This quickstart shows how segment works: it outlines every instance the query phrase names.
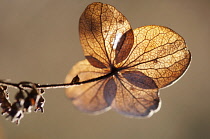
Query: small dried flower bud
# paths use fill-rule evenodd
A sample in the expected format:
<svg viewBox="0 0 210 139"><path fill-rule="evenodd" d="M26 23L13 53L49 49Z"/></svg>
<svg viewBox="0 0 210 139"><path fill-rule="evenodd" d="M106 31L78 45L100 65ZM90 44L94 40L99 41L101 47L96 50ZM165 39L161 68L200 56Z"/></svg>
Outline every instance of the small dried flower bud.
<svg viewBox="0 0 210 139"><path fill-rule="evenodd" d="M80 79L78 75L77 75L72 79L71 84L75 84L75 83L79 82Z"/></svg>
<svg viewBox="0 0 210 139"><path fill-rule="evenodd" d="M25 90L20 89L20 90L15 96L16 101L20 103L21 105L21 107L24 103L25 99L25 95L24 94Z"/></svg>
<svg viewBox="0 0 210 139"><path fill-rule="evenodd" d="M43 94L46 92L44 91L46 90L42 89L37 90L40 92L39 96L40 96L36 104L36 107L34 111L37 112L37 111L41 111L43 113L44 112L44 108L42 107L44 107L45 99L43 96Z"/></svg>
<svg viewBox="0 0 210 139"><path fill-rule="evenodd" d="M35 109L35 112L39 111L38 110L42 112L43 114L44 110L44 107L43 109L45 101L45 100L43 96L42 95L38 101L37 105Z"/></svg>
<svg viewBox="0 0 210 139"><path fill-rule="evenodd" d="M31 108L35 106L37 106L38 100L39 100L41 96L40 97L41 93L39 92L38 91L34 86L30 92L29 92L27 97L25 98L24 107L25 111L27 112L31 112Z"/></svg>
<svg viewBox="0 0 210 139"><path fill-rule="evenodd" d="M23 105L24 107L24 111L29 112L31 112L32 105L33 101L33 98L32 100L29 96L27 97L26 98Z"/></svg>
<svg viewBox="0 0 210 139"><path fill-rule="evenodd" d="M9 112L7 117L5 118L11 117L12 119L11 120L12 122L16 122L16 124L19 124L20 120L22 119L24 115L23 114L22 108L19 102L14 102L11 107L11 110Z"/></svg>
<svg viewBox="0 0 210 139"><path fill-rule="evenodd" d="M2 113L1 114L3 115L7 113L9 113L9 112L11 109L11 104L6 98L2 104L1 103Z"/></svg>
<svg viewBox="0 0 210 139"><path fill-rule="evenodd" d="M2 103L1 99L5 99L4 98L8 99L9 95L8 97L7 88L6 86L0 86L0 103Z"/></svg>
<svg viewBox="0 0 210 139"><path fill-rule="evenodd" d="M7 92L5 91L7 91L7 87L3 86L0 86L0 105L2 109L2 115L9 112L11 108L11 104L8 99L9 99L9 96Z"/></svg>

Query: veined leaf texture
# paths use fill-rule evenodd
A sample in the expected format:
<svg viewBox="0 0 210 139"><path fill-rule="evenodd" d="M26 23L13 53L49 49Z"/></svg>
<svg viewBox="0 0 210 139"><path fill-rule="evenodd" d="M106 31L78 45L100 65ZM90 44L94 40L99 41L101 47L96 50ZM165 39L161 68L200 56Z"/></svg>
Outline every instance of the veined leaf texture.
<svg viewBox="0 0 210 139"><path fill-rule="evenodd" d="M175 32L167 27L154 25L144 26L133 30L125 16L114 7L110 5L96 2L89 5L87 7L80 17L79 28L80 40L86 59L77 63L66 77L66 82L71 82L74 77L78 76L80 81L83 81L107 75L111 75L96 81L71 87L66 90L67 95L78 109L84 112L93 113L98 113L103 112L111 108L123 115L134 117L149 117L160 108L159 89L167 86L175 82L184 74L190 63L191 59L191 55L183 38Z"/></svg>

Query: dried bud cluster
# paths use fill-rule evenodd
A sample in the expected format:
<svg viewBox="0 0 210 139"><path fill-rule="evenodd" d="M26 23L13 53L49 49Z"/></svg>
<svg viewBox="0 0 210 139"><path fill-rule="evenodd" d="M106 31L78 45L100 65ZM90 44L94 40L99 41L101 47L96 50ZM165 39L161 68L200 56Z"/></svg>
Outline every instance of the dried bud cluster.
<svg viewBox="0 0 210 139"><path fill-rule="evenodd" d="M6 118L11 117L11 121L14 122L16 122L16 124L19 124L20 121L23 117L25 112L26 113L30 113L33 107L35 112L40 111L43 113L44 111L43 107L45 102L45 100L43 96L44 92L44 90L42 89L38 89L36 88L36 84L28 82L22 82L20 83L19 84L19 90L15 96L15 102L11 104L9 101L9 96L7 92L7 87L3 86L0 86L0 105L3 110L2 113L2 115L7 114ZM31 89L25 89L26 87Z"/></svg>

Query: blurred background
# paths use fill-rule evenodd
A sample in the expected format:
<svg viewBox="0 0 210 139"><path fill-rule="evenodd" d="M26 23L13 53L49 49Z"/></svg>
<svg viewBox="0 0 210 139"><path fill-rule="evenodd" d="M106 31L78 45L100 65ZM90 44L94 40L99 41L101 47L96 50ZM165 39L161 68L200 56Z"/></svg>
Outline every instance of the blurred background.
<svg viewBox="0 0 210 139"><path fill-rule="evenodd" d="M210 50L210 0L192 0L188 1L176 0L177 1L169 0L154 1L148 0L127 0L122 1L112 0L101 0L101 2L110 4L114 6L125 15L134 29L141 26L148 25L160 25L169 27L184 37L192 54L192 62L190 68L182 78L177 83L170 87L160 91L160 95L162 100L162 106L159 112L155 114L149 119L133 119L124 117L112 111L96 116L85 114L75 109L69 100L66 98L64 89L57 89L47 90L44 96L46 99L44 114L38 113L27 114L21 121L19 127L12 123L3 116L0 117L0 139L23 139L27 138L34 139L66 139L70 138L77 139L126 139L130 138L135 139L139 138L152 139L187 139L210 138L210 97L209 86L210 68L209 64L210 56L209 54ZM95 1L89 0L20 0L16 1L12 0L0 0L0 79L11 79L12 82L31 81L44 84L49 83L62 83L67 73L76 62L84 59L83 53L80 45L78 31L78 24L79 18L86 6ZM12 89L11 94L16 93Z"/></svg>

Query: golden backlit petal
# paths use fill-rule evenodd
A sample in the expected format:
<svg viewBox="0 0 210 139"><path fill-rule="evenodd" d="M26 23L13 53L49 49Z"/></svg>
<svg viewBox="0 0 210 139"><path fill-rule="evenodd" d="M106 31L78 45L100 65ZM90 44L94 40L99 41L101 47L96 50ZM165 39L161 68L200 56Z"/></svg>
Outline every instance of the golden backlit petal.
<svg viewBox="0 0 210 139"><path fill-rule="evenodd" d="M97 114L105 111L109 109L106 108L109 108L110 104L110 103L107 102L104 97L104 93L103 90L107 80L104 80L106 79L95 82L89 83L85 85L81 85L79 89L78 87L74 88L75 93L76 92L81 92L81 95L78 96L72 99L72 103L80 110L84 112L91 113L95 113Z"/></svg>
<svg viewBox="0 0 210 139"><path fill-rule="evenodd" d="M130 70L136 71L140 71L153 79L159 88L164 87L172 83L180 77L185 71L189 65L191 58L190 52L187 49L184 39L179 35L170 29L162 26L158 26L152 25L154 26L146 26L138 28L134 30L134 37L135 35L134 45L128 57L121 66L129 67Z"/></svg>
<svg viewBox="0 0 210 139"><path fill-rule="evenodd" d="M152 78L156 83L159 88L166 87L166 86L171 84L178 80L184 73L186 70L189 64L190 60L190 55L189 51L182 50L174 54L161 58L160 58L155 62L153 61L136 66L135 69L139 70L140 71L146 75ZM177 56L180 52L182 56Z"/></svg>
<svg viewBox="0 0 210 139"><path fill-rule="evenodd" d="M133 33L131 29L130 25L126 18L117 10L112 6L107 4L97 3L93 3L88 6L87 7L83 13L80 18L79 27L80 41L82 45L84 53L85 56L92 57L91 60L89 59L88 59L90 63L94 66L96 66L95 61L99 61L104 65L108 68L110 64L114 64L115 58L117 54L121 58L116 58L118 63L125 59L129 53L133 45ZM103 66L99 67L97 68L103 68ZM117 49L119 51L114 51ZM94 57L94 62L92 61ZM122 52L123 54L120 53Z"/></svg>
<svg viewBox="0 0 210 139"><path fill-rule="evenodd" d="M118 112L126 116L135 117L148 117L150 116L155 112L159 110L160 103L159 105L160 100L158 96L158 89L146 89L140 88L135 85L134 85L129 82L123 77L120 75L118 75L115 79L115 81L117 85L117 92L112 104L111 107Z"/></svg>
<svg viewBox="0 0 210 139"><path fill-rule="evenodd" d="M95 113L97 112L101 112L105 110L109 107L110 104L105 100L104 95L104 87L109 80L108 77L107 79L103 79L98 81L93 82L84 84L77 86L77 85L70 87L66 89L66 95L71 99L73 104L80 110L84 112ZM83 60L83 61L78 62L72 69L67 76L65 82L70 83L74 77L78 75L80 81L84 81L90 79L105 75L106 73L102 70L98 68L96 68L90 65L90 64L87 60Z"/></svg>

